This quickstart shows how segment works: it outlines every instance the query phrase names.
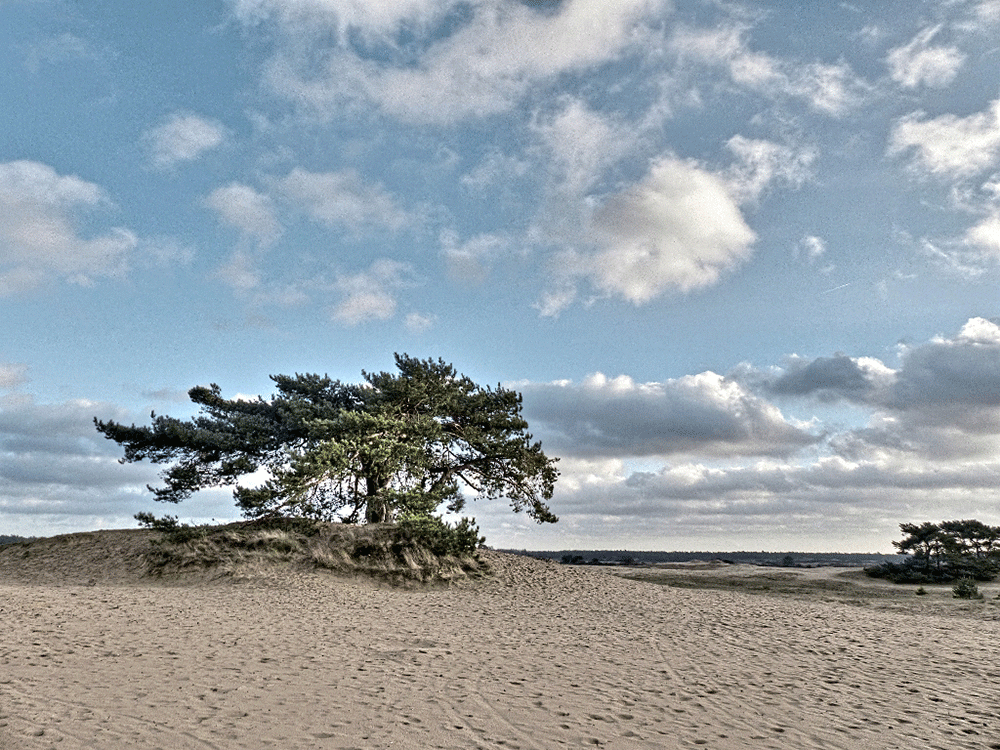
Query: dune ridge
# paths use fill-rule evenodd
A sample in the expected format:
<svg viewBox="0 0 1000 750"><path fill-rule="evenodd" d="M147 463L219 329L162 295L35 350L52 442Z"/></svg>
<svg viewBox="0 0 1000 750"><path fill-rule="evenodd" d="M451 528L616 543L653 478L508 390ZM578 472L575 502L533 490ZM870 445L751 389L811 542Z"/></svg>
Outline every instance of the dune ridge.
<svg viewBox="0 0 1000 750"><path fill-rule="evenodd" d="M101 579L95 573L133 558L127 549L114 553L113 532L98 533L99 554L82 539L76 564L65 548L61 560L16 564L0 553L0 617L6 632L0 644L0 747L11 750L51 748L332 748L713 748L724 750L748 748L1000 748L997 688L1000 678L1000 626L983 617L918 613L726 590L679 589L619 578L602 569L574 568L485 550L492 576L431 589L407 590L327 574L285 570L238 580L157 583L123 567ZM77 571L59 581L59 569Z"/></svg>

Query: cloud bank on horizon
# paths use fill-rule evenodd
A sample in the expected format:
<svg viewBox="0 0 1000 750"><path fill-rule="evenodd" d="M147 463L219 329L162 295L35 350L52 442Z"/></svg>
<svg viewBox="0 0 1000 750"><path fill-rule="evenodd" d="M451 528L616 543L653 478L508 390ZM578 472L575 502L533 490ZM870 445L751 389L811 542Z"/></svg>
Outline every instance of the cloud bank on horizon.
<svg viewBox="0 0 1000 750"><path fill-rule="evenodd" d="M266 392L268 373L317 370L351 381L391 360L392 351L445 358L481 382L513 382L524 392L526 416L549 453L562 456L556 528L533 528L497 508L473 507L491 544L530 547L887 549L899 522L956 516L999 523L1000 347L996 293L1000 255L1000 103L994 82L1000 3L990 0L801 7L777 0L721 4L698 0L447 0L222 0L192 9L168 3L145 9L118 1L75 10L56 0L9 0L0 6L3 65L11 71L0 97L0 223L0 528L12 534L130 525L133 512L147 510L155 466L120 466L89 420L183 411L186 388L211 381L238 392ZM201 518L232 516L228 493L206 493L188 513Z"/></svg>

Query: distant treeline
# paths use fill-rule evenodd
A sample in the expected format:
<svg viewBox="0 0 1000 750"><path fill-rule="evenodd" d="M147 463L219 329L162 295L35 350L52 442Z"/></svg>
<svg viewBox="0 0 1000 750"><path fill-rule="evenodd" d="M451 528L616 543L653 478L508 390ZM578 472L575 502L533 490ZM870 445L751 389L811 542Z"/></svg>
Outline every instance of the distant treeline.
<svg viewBox="0 0 1000 750"><path fill-rule="evenodd" d="M569 564L634 565L649 565L659 563L676 563L694 561L710 561L719 560L735 564L747 564L788 567L815 567L826 566L849 567L863 567L903 559L902 555L870 553L832 553L760 552L743 551L737 552L699 552L606 550L577 550L545 551L501 550L507 552Z"/></svg>
<svg viewBox="0 0 1000 750"><path fill-rule="evenodd" d="M25 537L14 535L0 535L0 546L8 544L11 544L20 542L31 541L35 539L35 537Z"/></svg>

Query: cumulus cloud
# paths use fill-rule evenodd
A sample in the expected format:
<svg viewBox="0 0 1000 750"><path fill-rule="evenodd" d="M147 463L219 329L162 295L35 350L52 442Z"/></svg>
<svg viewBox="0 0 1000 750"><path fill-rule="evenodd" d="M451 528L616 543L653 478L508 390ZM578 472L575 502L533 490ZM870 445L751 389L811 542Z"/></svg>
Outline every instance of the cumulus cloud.
<svg viewBox="0 0 1000 750"><path fill-rule="evenodd" d="M276 214L276 210L271 198L244 184L233 182L226 186L215 189L205 200L205 204L215 212L223 222L235 228L244 236L255 238L260 245L265 246L275 242L283 231Z"/></svg>
<svg viewBox="0 0 1000 750"><path fill-rule="evenodd" d="M170 115L159 125L147 132L145 136L153 165L158 168L170 168L182 162L193 161L206 152L222 145L226 137L226 130L222 124L212 119L202 117L192 113L178 112Z"/></svg>
<svg viewBox="0 0 1000 750"><path fill-rule="evenodd" d="M791 357L782 367L760 371L743 365L724 378L709 372L657 383L638 383L627 377L592 376L582 383L520 384L526 416L548 450L561 457L562 476L552 504L571 525L567 533L597 534L597 527L620 529L636 541L648 530L649 544L658 545L667 521L672 539L726 539L735 522L746 535L759 534L774 543L816 548L872 549L886 547L901 519L982 516L1000 479L1000 324L983 318L971 318L955 333L901 349L899 366L895 369L870 356ZM800 409L817 399L834 418L814 419L807 428L782 415L769 399ZM829 536L833 528L841 528L842 538Z"/></svg>
<svg viewBox="0 0 1000 750"><path fill-rule="evenodd" d="M257 256L244 250L236 250L227 259L216 271L216 277L236 291L246 293L259 288L262 283L262 279Z"/></svg>
<svg viewBox="0 0 1000 750"><path fill-rule="evenodd" d="M70 62L75 63L82 61L99 64L108 64L112 62L113 54L109 50L96 48L88 41L70 33L63 33L31 46L27 51L25 59L25 67L33 74L38 75L43 65L52 65Z"/></svg>
<svg viewBox="0 0 1000 750"><path fill-rule="evenodd" d="M767 391L776 395L812 396L827 401L845 400L863 403L880 400L885 401L895 381L896 373L877 359L868 357L850 357L843 354L836 354L831 357L820 357L811 360L795 356L790 357L783 372L772 382L767 383Z"/></svg>
<svg viewBox="0 0 1000 750"><path fill-rule="evenodd" d="M427 331L435 325L437 318L435 315L410 312L405 317L404 323L407 330L413 333L421 333Z"/></svg>
<svg viewBox="0 0 1000 750"><path fill-rule="evenodd" d="M990 24L1000 23L1000 0L982 0L976 5L974 13L978 22Z"/></svg>
<svg viewBox="0 0 1000 750"><path fill-rule="evenodd" d="M140 244L136 235L128 229L117 227L101 232L86 231L86 218L100 208L109 206L110 202L101 187L75 176L63 176L47 165L31 161L0 162L0 245L4 250L0 263L0 296L32 289L54 278L85 285L91 284L96 277L121 275L127 270L129 258Z"/></svg>
<svg viewBox="0 0 1000 750"><path fill-rule="evenodd" d="M1000 214L993 213L986 217L966 231L963 239L966 246L972 248L983 257L1000 259Z"/></svg>
<svg viewBox="0 0 1000 750"><path fill-rule="evenodd" d="M900 365L895 370L873 357L851 357L842 354L812 359L793 357L776 375L741 370L732 377L773 396L814 398L829 403L843 402L870 409L870 423L866 428L837 438L836 449L852 457L893 452L941 460L992 454L1000 449L1000 325L984 318L972 318L952 337L939 336L917 346L900 347Z"/></svg>
<svg viewBox="0 0 1000 750"><path fill-rule="evenodd" d="M941 88L951 83L966 58L956 47L931 46L931 42L941 30L941 24L922 31L907 44L889 51L887 61L892 79L905 88L915 88L923 84L930 87Z"/></svg>
<svg viewBox="0 0 1000 750"><path fill-rule="evenodd" d="M785 419L777 408L747 391L738 383L711 372L663 382L637 383L627 376L609 378L598 372L577 385L566 382L529 385L521 389L525 399L525 409L534 428L558 449L564 448L577 456L633 457L696 453L700 455L721 457L788 454L816 441L814 436Z"/></svg>
<svg viewBox="0 0 1000 750"><path fill-rule="evenodd" d="M73 516L99 515L105 513L115 516L121 525L129 525L130 507L135 507L147 482L154 482L156 472L149 466L123 466L118 463L119 454L93 429L92 418L98 414L120 419L126 416L123 411L108 404L79 400L53 404L39 404L27 395L0 397L0 490L0 514L8 528L21 517L54 514Z"/></svg>
<svg viewBox="0 0 1000 750"><path fill-rule="evenodd" d="M944 412L934 411L933 420L945 420L952 425L980 425L985 421L1000 428L1000 324L983 318L971 318L953 338L939 336L924 345L904 349L893 406L902 410L917 411L931 407L944 408Z"/></svg>
<svg viewBox="0 0 1000 750"><path fill-rule="evenodd" d="M665 156L654 163L647 176L635 186L606 200L594 213L592 227L598 246L594 252L579 254L567 269L569 274L585 277L600 291L640 304L668 291L686 292L716 283L722 274L749 258L756 235L746 223L724 180L690 161Z"/></svg>
<svg viewBox="0 0 1000 750"><path fill-rule="evenodd" d="M912 154L914 166L935 176L962 178L976 174L995 165L1000 155L1000 100L993 100L986 110L963 118L952 114L926 119L924 113L916 112L899 119L893 127L888 150L889 155Z"/></svg>
<svg viewBox="0 0 1000 750"><path fill-rule="evenodd" d="M653 161L647 174L632 186L611 195L589 194L603 171L634 149L635 139L610 122L572 102L550 122L536 126L553 154L548 201L536 227L542 235L566 248L552 258L553 277L535 306L543 316L556 316L578 297L577 281L586 280L602 295L621 297L637 305L671 292L685 293L716 284L725 272L737 267L751 255L756 236L743 217L740 204L757 200L772 184L797 187L810 178L814 150L736 136L726 143L736 162L726 170L712 171L696 162L667 154Z"/></svg>
<svg viewBox="0 0 1000 750"><path fill-rule="evenodd" d="M146 486L158 484L159 467L148 463L120 464L121 448L97 432L92 421L95 416L127 423L141 421L142 417L112 404L81 399L54 403L39 403L29 394L0 396L0 523L6 533L52 534L86 529L135 527L134 514L139 511L163 511L154 502ZM209 492L187 504L186 515L206 522L212 517L223 519L235 517L230 494Z"/></svg>
<svg viewBox="0 0 1000 750"><path fill-rule="evenodd" d="M266 74L272 91L329 116L345 105L367 104L406 121L449 123L469 117L481 117L509 110L536 84L567 73L612 62L630 50L642 50L651 33L644 22L667 6L660 0L626 0L610 4L597 0L584 0L555 4L529 4L484 0L472 3L446 2L356 3L351 0L237 0L234 5L235 16L246 24L275 23L283 41ZM322 39L324 52L320 55L308 39Z"/></svg>
<svg viewBox="0 0 1000 750"><path fill-rule="evenodd" d="M374 230L387 230L395 232L418 223L418 217L400 206L398 200L380 184L366 181L359 173L351 169L340 171L315 173L296 167L289 175L277 182L277 187L285 197L306 211L313 220L332 228L346 230L356 234Z"/></svg>
<svg viewBox="0 0 1000 750"><path fill-rule="evenodd" d="M842 115L862 102L867 88L846 63L832 64L784 60L750 49L745 39L746 29L742 26L730 25L704 29L681 27L676 30L671 40L672 48L683 58L726 68L733 83L771 98L790 98L804 100L813 110L832 116Z"/></svg>

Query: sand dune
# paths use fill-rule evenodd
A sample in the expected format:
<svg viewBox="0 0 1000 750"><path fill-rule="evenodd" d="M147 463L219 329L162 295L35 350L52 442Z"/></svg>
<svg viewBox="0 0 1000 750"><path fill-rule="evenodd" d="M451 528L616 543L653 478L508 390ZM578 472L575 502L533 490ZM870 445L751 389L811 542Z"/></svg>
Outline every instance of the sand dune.
<svg viewBox="0 0 1000 750"><path fill-rule="evenodd" d="M45 748L251 748L714 748L719 750L753 748L1000 748L1000 623L993 619L996 608L935 614L730 591L671 588L619 578L601 569L571 567L487 552L494 576L433 590L398 590L321 574L281 572L237 582L163 583L120 572L101 579L91 568L115 553L107 551L75 565L53 553L47 564L34 567L0 554L0 747L10 750Z"/></svg>

